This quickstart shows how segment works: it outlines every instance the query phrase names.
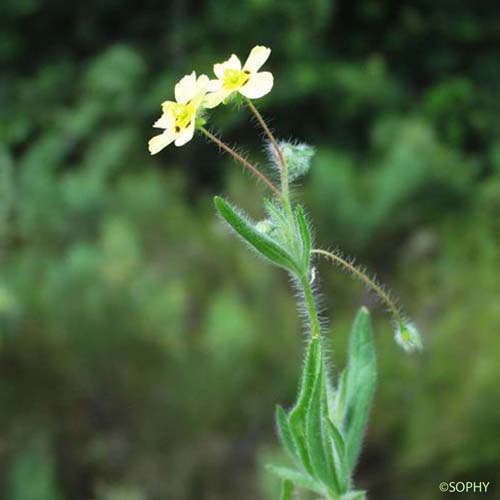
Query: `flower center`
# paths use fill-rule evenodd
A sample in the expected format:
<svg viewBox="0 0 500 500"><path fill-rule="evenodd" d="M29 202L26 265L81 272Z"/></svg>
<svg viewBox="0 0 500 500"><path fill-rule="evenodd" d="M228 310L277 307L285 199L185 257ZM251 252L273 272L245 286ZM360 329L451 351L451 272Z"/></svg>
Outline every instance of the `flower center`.
<svg viewBox="0 0 500 500"><path fill-rule="evenodd" d="M247 83L250 77L250 72L246 70L242 71L237 70L233 69L225 69L224 74L223 85L225 89L230 90L235 90L241 87Z"/></svg>
<svg viewBox="0 0 500 500"><path fill-rule="evenodd" d="M175 120L175 128L177 133L182 129L187 128L190 124L192 120L195 113L195 108L191 103L183 104L177 103L172 106L171 111Z"/></svg>

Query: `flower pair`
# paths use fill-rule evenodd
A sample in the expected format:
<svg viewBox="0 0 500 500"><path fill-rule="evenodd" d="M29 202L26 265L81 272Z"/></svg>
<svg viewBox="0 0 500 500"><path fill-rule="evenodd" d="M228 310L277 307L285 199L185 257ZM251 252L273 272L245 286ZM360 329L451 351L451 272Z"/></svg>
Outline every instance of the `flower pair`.
<svg viewBox="0 0 500 500"><path fill-rule="evenodd" d="M269 93L273 85L273 75L269 72L258 72L269 57L271 50L263 46L257 46L252 49L243 67L237 55L232 54L230 58L224 62L215 64L213 68L216 78L211 81L204 73L197 78L195 71L185 76L176 84L174 89L175 101L165 101L162 105L163 115L154 123L154 127L164 129L163 133L152 138L148 144L150 153L154 155L173 142L177 146L181 146L188 142L193 137L196 125L196 120L203 108L214 108L237 92L250 99L259 98Z"/></svg>

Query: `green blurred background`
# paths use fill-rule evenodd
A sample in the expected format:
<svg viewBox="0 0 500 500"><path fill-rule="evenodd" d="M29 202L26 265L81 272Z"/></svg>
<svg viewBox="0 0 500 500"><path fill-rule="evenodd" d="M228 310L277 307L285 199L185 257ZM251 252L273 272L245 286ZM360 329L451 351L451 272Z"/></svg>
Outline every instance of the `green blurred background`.
<svg viewBox="0 0 500 500"><path fill-rule="evenodd" d="M323 306L332 319L327 333L335 367L343 365L347 335L355 310L364 303L373 310L380 368L378 392L356 483L376 500L432 500L444 497L437 488L440 481L492 481L486 498L499 498L500 422L500 9L497 2L270 0L231 1L134 0L2 0L0 12L0 497L9 500L232 500L277 499L277 484L264 469L265 462L282 460L274 431L274 403L290 404L294 397L304 341L287 275L256 259L222 228L210 203L213 195L221 192L259 218L262 188L199 136L182 149L170 148L151 158L146 146L163 100L171 97L174 82L193 69L210 74L212 64L235 52L244 58L252 46L263 43L274 49L267 66L275 75L274 91L257 103L282 138L296 137L319 147L312 171L295 196L306 205L317 227L317 244L340 248L355 256L394 290L424 334L426 351L409 358L394 345L389 320L359 284L321 262ZM229 107L215 111L210 125L263 161L260 133L245 111Z"/></svg>

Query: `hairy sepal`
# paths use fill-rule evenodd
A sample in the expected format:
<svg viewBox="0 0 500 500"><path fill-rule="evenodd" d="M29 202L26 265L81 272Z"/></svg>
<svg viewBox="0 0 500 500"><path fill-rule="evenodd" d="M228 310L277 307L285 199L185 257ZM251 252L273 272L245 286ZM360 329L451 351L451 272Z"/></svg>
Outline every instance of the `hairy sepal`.
<svg viewBox="0 0 500 500"><path fill-rule="evenodd" d="M293 182L307 174L310 169L312 160L315 154L315 148L307 144L303 143L286 141L282 140L277 143L283 158L287 165L288 175L289 182ZM269 159L276 169L277 171L281 171L282 166L280 160L276 154L274 148L270 143L269 148Z"/></svg>

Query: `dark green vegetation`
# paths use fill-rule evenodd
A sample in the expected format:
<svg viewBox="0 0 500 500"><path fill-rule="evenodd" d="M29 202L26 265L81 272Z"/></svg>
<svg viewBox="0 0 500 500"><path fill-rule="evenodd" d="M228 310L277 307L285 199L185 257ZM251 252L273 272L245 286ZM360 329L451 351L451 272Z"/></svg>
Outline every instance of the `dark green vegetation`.
<svg viewBox="0 0 500 500"><path fill-rule="evenodd" d="M303 343L287 276L244 250L217 222L211 199L218 191L239 202L252 217L259 218L253 181L199 136L179 151L171 147L152 159L145 149L162 100L171 96L174 82L193 68L206 71L233 51L243 57L258 42L274 48L267 67L275 74L275 90L257 103L285 139L291 136L316 144L319 153L298 197L312 213L320 246L339 246L368 264L396 292L424 335L425 353L408 359L394 344L390 324L381 314L374 320L379 375L375 406L357 474L359 488L369 490L374 500L435 500L440 481L495 481L499 469L500 373L500 8L493 2L285 1L213 2L88 0L84 2L9 0L0 3L0 256L0 496L9 500L190 500L278 498L276 481L260 464L278 461L273 405L294 401ZM340 366L353 316L360 304L378 310L360 285L320 262L325 306L334 317L327 337ZM225 137L259 154L258 131L248 124L246 111L217 110L210 125L221 128ZM492 483L487 498L498 498L498 485Z"/></svg>

